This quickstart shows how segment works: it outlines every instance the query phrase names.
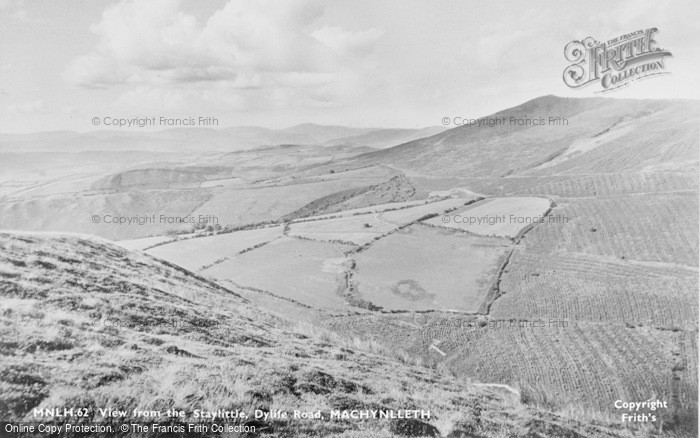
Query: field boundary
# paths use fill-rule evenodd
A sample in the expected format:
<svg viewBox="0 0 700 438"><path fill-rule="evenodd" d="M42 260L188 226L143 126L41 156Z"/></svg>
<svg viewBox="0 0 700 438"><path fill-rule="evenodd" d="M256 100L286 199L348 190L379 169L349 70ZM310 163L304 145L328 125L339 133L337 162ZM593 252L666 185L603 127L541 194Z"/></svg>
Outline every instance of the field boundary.
<svg viewBox="0 0 700 438"><path fill-rule="evenodd" d="M550 204L549 208L544 213L542 216L542 221L536 223L532 223L523 228L512 240L514 243L501 264L495 276L490 288L479 307L478 313L488 315L493 304L498 298L504 294L501 290L500 284L504 272L508 266L516 249L527 234L538 225L543 223L545 218L548 216L556 205L552 200L549 200Z"/></svg>

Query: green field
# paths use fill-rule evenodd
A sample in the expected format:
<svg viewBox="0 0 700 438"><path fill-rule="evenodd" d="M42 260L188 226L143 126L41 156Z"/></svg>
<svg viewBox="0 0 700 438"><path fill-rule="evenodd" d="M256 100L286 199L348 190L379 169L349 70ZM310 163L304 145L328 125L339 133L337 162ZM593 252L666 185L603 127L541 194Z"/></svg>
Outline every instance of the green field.
<svg viewBox="0 0 700 438"><path fill-rule="evenodd" d="M211 236L177 240L177 241L149 249L147 252L157 257L164 259L193 271L198 271L204 267L235 256L242 251L273 240L282 236L282 226L277 226L219 234Z"/></svg>
<svg viewBox="0 0 700 438"><path fill-rule="evenodd" d="M411 226L374 243L369 248L354 255L357 265L357 272L353 278L356 289L360 297L388 310L447 310L467 312L477 312L495 277L500 261L510 246L508 240L471 236L454 231L433 229L422 226Z"/></svg>
<svg viewBox="0 0 700 438"><path fill-rule="evenodd" d="M445 215L427 220L428 224L442 227L458 229L485 236L514 237L523 229L531 224L535 224L542 220L544 214L550 206L550 201L544 198L524 197L515 197L511 198L503 198L487 199L467 206Z"/></svg>
<svg viewBox="0 0 700 438"><path fill-rule="evenodd" d="M349 216L345 217L310 221L296 222L291 225L289 233L291 235L322 241L336 241L349 242L359 245L363 245L381 237L401 227L416 221L429 214L440 214L450 209L462 206L470 200L461 198L449 198L441 201L428 203L413 207L376 213Z"/></svg>
<svg viewBox="0 0 700 438"><path fill-rule="evenodd" d="M334 310L348 308L341 293L345 290L345 274L349 264L344 252L353 249L350 245L317 242L283 237L264 246L232 258L203 271L205 275L211 276L219 280L229 280L241 286L254 288L315 307Z"/></svg>

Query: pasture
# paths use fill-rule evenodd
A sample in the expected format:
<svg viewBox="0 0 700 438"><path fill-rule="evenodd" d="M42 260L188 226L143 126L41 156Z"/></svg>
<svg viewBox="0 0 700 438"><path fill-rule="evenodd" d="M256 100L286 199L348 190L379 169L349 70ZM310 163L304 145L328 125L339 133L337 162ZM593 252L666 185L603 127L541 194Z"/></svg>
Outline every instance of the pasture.
<svg viewBox="0 0 700 438"><path fill-rule="evenodd" d="M151 248L147 252L152 255L170 262L195 272L201 270L202 268L235 256L242 251L249 249L273 240L282 236L282 226L261 228L187 239L182 239L169 243Z"/></svg>
<svg viewBox="0 0 700 438"><path fill-rule="evenodd" d="M509 237L516 237L521 230L531 224L535 224L539 222L551 204L546 198L524 197L514 197L512 198L504 198L488 199L469 205L443 216L430 219L426 221L427 224L441 227L452 228L486 236Z"/></svg>
<svg viewBox="0 0 700 438"><path fill-rule="evenodd" d="M203 274L214 277L218 280L228 280L240 286L253 288L308 305L328 310L338 310L347 308L343 295L349 263L344 253L355 247L349 245L315 242L287 237L282 237L254 250L244 253L204 270Z"/></svg>
<svg viewBox="0 0 700 438"><path fill-rule="evenodd" d="M151 237L148 237L136 239L121 240L114 243L125 248L130 250L141 251L152 246L157 245L163 244L170 241L172 241L176 238L172 236L155 236Z"/></svg>
<svg viewBox="0 0 700 438"><path fill-rule="evenodd" d="M466 312L476 312L492 284L500 261L511 245L507 240L472 236L449 230L442 230L414 225L374 242L370 247L355 254L356 272L353 277L354 288L360 297L388 310L450 310Z"/></svg>
<svg viewBox="0 0 700 438"><path fill-rule="evenodd" d="M418 200L414 201L408 201L387 203L374 205L367 207L345 210L327 214L321 215L295 220L294 222L301 222L311 220L318 220L331 219L341 217L345 217L375 213L391 210L402 209L426 204L429 202L425 200Z"/></svg>
<svg viewBox="0 0 700 438"><path fill-rule="evenodd" d="M325 241L334 241L349 242L358 245L363 245L388 234L403 226L416 221L429 214L438 214L450 209L465 205L468 200L457 198L450 198L444 200L398 210L394 210L371 214L353 215L345 217L292 223L288 235L302 237L314 240Z"/></svg>
<svg viewBox="0 0 700 438"><path fill-rule="evenodd" d="M539 251L563 250L612 257L619 259L670 263L694 266L698 266L698 194L686 193L670 194L652 194L585 199L563 199L553 211L552 215L569 218L567 222L546 223L533 229L525 243L528 248Z"/></svg>

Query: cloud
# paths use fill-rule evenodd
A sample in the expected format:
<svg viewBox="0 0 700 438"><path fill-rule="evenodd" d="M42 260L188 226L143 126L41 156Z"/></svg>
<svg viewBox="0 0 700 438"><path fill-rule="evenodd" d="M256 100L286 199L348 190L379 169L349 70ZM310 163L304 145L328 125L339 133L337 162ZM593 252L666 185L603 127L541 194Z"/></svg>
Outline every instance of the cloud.
<svg viewBox="0 0 700 438"><path fill-rule="evenodd" d="M33 21L38 22L39 20L35 18L30 18L27 9L25 8L26 0L0 0L0 11L3 11L3 15L5 15L13 20L17 22L26 23Z"/></svg>
<svg viewBox="0 0 700 438"><path fill-rule="evenodd" d="M14 104L10 104L5 107L6 112L11 113L19 114L23 114L34 113L43 110L44 105L42 100L35 100L33 101L28 101Z"/></svg>
<svg viewBox="0 0 700 438"><path fill-rule="evenodd" d="M129 113L135 109L148 113L180 113L185 111L195 105L199 94L193 91L182 89L173 89L161 87L155 87L147 85L140 85L128 91L120 96L112 106L115 109L120 112Z"/></svg>
<svg viewBox="0 0 700 438"><path fill-rule="evenodd" d="M384 33L383 30L374 28L364 31L355 32L345 31L338 27L331 27L326 26L314 32L313 37L342 54L364 55L372 51L376 43Z"/></svg>
<svg viewBox="0 0 700 438"><path fill-rule="evenodd" d="M103 88L110 85L128 82L131 76L135 73L135 69L123 65L109 57L92 53L92 54L80 57L74 60L68 70L64 72L63 77L68 82L88 88Z"/></svg>
<svg viewBox="0 0 700 438"><path fill-rule="evenodd" d="M98 37L98 44L93 52L73 60L62 74L64 80L75 85L88 88L103 88L118 84L180 84L223 81L233 88L255 88L293 86L296 79L303 86L316 82L323 87L334 74L353 69L357 59L349 60L348 55L361 58L370 52L373 45L381 36L381 31L373 29L353 33L327 27L312 31L312 23L324 13L320 4L308 1L292 2L275 2L268 0L232 0L201 24L194 16L181 12L178 0L154 0L146 2L124 0L106 8L99 23L90 28Z"/></svg>
<svg viewBox="0 0 700 438"><path fill-rule="evenodd" d="M13 9L18 9L23 7L25 3L25 0L0 0L0 10Z"/></svg>

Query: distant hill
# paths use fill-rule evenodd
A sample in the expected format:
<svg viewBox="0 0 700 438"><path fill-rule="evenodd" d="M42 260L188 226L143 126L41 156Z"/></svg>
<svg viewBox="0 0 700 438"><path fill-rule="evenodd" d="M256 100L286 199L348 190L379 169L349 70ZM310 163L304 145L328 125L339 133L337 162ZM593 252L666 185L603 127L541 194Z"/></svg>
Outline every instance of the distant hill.
<svg viewBox="0 0 700 438"><path fill-rule="evenodd" d="M681 100L622 100L603 98L564 98L553 96L544 96L484 118L501 121L493 126L460 126L429 137L412 141L383 150L361 155L350 161L360 164L387 164L419 174L466 177L497 177L526 174L597 173L631 171L696 171L698 163L697 141L700 123L700 106L697 101Z"/></svg>
<svg viewBox="0 0 700 438"><path fill-rule="evenodd" d="M280 145L331 146L341 146L383 148L392 146L412 140L432 135L445 129L440 127L417 129L354 128L339 126L330 126L306 123L283 129L272 129L254 126L241 126L218 129L204 128L174 128L157 131L138 131L109 129L82 133L70 131L59 131L24 134L0 134L0 153L19 152L48 151L65 153L69 152L134 150L167 152L236 151Z"/></svg>
<svg viewBox="0 0 700 438"><path fill-rule="evenodd" d="M365 134L369 132L376 131L376 128L352 128L340 126L330 126L307 123L294 126L289 128L277 130L276 132L286 135L299 135L304 136L310 140L307 144L321 144L335 139Z"/></svg>
<svg viewBox="0 0 700 438"><path fill-rule="evenodd" d="M307 145L322 145L338 139L361 135L380 130L369 128L351 128L339 126L328 126L312 124L304 124L277 130L252 126L244 126L219 129L201 128L175 128L158 131L132 131L112 129L82 133L67 131L44 132L28 134L0 134L0 153L40 151L69 152L127 150L173 152L234 151L286 144Z"/></svg>
<svg viewBox="0 0 700 438"><path fill-rule="evenodd" d="M447 127L434 127L419 129L388 129L376 130L355 136L335 139L328 142L329 145L363 146L381 149L412 141L418 139L432 136L446 130Z"/></svg>

